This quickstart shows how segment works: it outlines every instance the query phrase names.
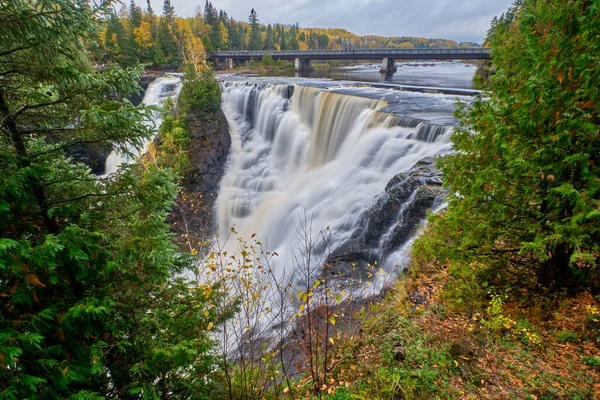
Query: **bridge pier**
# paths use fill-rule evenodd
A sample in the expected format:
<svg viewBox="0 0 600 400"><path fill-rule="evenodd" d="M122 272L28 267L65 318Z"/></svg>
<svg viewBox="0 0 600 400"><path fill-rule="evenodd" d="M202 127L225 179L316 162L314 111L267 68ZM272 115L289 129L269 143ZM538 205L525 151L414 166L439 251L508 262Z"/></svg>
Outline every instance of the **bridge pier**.
<svg viewBox="0 0 600 400"><path fill-rule="evenodd" d="M388 75L393 75L397 70L396 63L394 59L390 58L384 58L382 62L382 67L380 71L380 73Z"/></svg>
<svg viewBox="0 0 600 400"><path fill-rule="evenodd" d="M296 58L295 61L295 71L298 72L309 72L314 70L313 66L312 68L312 63L310 59L304 59Z"/></svg>
<svg viewBox="0 0 600 400"><path fill-rule="evenodd" d="M247 60L234 60L233 65L234 68L243 67L243 68L248 67L249 63L249 61Z"/></svg>

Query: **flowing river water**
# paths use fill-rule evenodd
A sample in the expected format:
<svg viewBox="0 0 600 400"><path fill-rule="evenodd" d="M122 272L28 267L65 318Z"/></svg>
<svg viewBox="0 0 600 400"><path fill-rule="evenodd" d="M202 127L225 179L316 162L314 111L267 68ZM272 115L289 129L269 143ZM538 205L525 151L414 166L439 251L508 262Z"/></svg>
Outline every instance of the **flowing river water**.
<svg viewBox="0 0 600 400"><path fill-rule="evenodd" d="M160 106L169 98L176 99L181 91L181 80L179 76L166 76L158 78L150 84L145 93L142 103L148 106ZM137 149L130 145L128 149L132 156L127 155L117 151L112 151L107 158L105 162L104 177L117 172L119 166L124 163L131 163L138 159L139 156L147 152L149 146L154 138L150 138L143 143L142 149ZM161 123L161 116L159 111L153 111L152 116L152 120L147 122L158 129Z"/></svg>
<svg viewBox="0 0 600 400"><path fill-rule="evenodd" d="M230 124L232 147L228 166L221 184L216 213L221 233L226 235L233 227L242 238L249 238L256 233L265 248L279 255L274 262L276 273L280 274L293 263L294 254L305 239L299 232L302 221L309 220L308 233L315 241L315 260L324 259L327 251L334 251L352 240L364 226L366 216L372 214L374 205L387 201L386 187L395 176L407 171L422 159L444 154L452 150L449 141L456 123L452 115L456 101L469 103L473 96L466 82L472 79L475 70L458 63L453 70L463 75L448 74L448 63L430 66L428 77L419 77L420 69L416 67L414 81L420 82L426 88L402 88L394 84L381 85L324 79L227 76L222 78L223 95L222 106ZM390 245L394 230L402 221L404 209L415 199L416 189L394 216L398 221L387 221L386 229L369 251L369 262L377 262L391 277L403 269L407 259L408 240ZM327 246L318 243L319 233L326 228L333 233ZM432 87L444 87L449 90L431 91Z"/></svg>
<svg viewBox="0 0 600 400"><path fill-rule="evenodd" d="M273 266L277 277L294 267L294 256L306 238L300 231L314 239L314 260L326 260L329 253L350 247L353 253L361 252L363 261L379 265L392 280L406 266L408 250L416 232L406 221L417 202L419 186L411 186L408 194L400 199L401 204L395 206L393 214L374 215L387 204L399 201L391 196L390 185L407 179L403 174L424 158L442 155L453 150L449 141L456 123L453 114L456 101L470 103L474 92L470 85L475 69L460 63L429 63L421 65L403 65L397 80L383 84L359 82L364 78L377 73L377 66L371 65L340 69L329 75L353 80L340 80L317 78L222 76L222 108L229 122L232 145L225 175L222 180L214 214L221 234L229 234L232 228L245 240L257 235L265 250L277 253ZM147 105L160 105L169 97L177 98L181 87L180 77L166 76L153 82L146 92L143 103ZM106 161L105 176L116 172L119 165L135 160L113 151ZM368 249L356 249L356 237L376 234L368 242ZM160 114L155 112L153 124L160 126ZM374 231L372 220L385 219ZM328 229L327 246L320 233ZM381 288L386 282L381 280L375 287Z"/></svg>

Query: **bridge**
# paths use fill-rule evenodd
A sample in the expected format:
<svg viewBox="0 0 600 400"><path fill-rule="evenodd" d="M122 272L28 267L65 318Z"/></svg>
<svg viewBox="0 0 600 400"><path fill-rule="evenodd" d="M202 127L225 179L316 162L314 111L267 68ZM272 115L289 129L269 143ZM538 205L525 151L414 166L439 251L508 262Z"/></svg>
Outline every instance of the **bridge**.
<svg viewBox="0 0 600 400"><path fill-rule="evenodd" d="M231 69L237 66L246 65L249 60L261 61L265 54L270 54L274 60L294 60L296 72L304 72L312 70L312 60L368 60L383 59L380 73L392 74L397 71L396 60L483 60L490 59L490 48L429 48L427 49L358 49L336 50L288 51L238 51L216 52L209 57L217 67Z"/></svg>

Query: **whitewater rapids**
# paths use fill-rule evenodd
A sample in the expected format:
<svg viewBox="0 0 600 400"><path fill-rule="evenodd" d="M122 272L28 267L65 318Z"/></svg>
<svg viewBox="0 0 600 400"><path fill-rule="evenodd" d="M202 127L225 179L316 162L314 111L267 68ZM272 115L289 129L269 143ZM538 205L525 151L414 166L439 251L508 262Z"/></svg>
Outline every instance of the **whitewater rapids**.
<svg viewBox="0 0 600 400"><path fill-rule="evenodd" d="M436 125L412 118L401 118L379 111L387 105L385 101L352 96L307 86L266 84L249 82L223 82L222 107L229 121L232 138L232 146L229 164L222 182L217 204L217 222L222 235L227 235L233 227L242 238L249 238L256 233L267 250L280 254L275 261L275 271L279 274L292 263L294 249L300 248L299 225L305 216L311 221L310 234L316 239L320 230L328 228L333 232L333 248L344 243L360 225L363 215L380 197L389 181L396 175L407 170L424 157L439 155L451 151L450 139L453 127ZM391 272L404 258L396 254L390 256L385 268ZM397 252L406 252L406 246L401 246ZM315 251L326 252L318 246Z"/></svg>

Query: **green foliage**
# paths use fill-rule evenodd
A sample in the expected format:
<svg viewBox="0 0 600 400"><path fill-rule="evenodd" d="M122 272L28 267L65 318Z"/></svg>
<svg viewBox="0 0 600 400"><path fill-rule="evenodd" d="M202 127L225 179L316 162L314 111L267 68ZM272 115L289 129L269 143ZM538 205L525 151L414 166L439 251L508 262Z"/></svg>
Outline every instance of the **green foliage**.
<svg viewBox="0 0 600 400"><path fill-rule="evenodd" d="M375 373L373 379L374 381L366 391L373 394L377 393L377 398L393 398L401 394L405 398L428 398L435 394L442 395L446 390L449 384L448 379L459 372L448 348L438 349L431 347L428 338L408 319L403 316L398 318L394 333L388 338L388 342L383 349L383 358L385 363ZM403 361L394 360L394 348L399 343L403 343Z"/></svg>
<svg viewBox="0 0 600 400"><path fill-rule="evenodd" d="M350 391L346 388L337 388L335 392L336 393L330 394L325 396L325 400L351 400L355 398L350 394Z"/></svg>
<svg viewBox="0 0 600 400"><path fill-rule="evenodd" d="M450 195L448 209L443 215L432 217L433 227L445 255L456 262L483 264L480 274L489 284L524 288L547 289L598 287L598 264L600 257L600 176L598 168L600 161L600 103L599 99L600 71L597 67L600 55L597 38L600 33L600 15L597 4L583 0L565 2L523 0L494 26L489 37L497 73L491 79L492 92L485 94L490 98L476 101L470 109L459 108L458 115L464 121L452 139L456 152L440 161Z"/></svg>
<svg viewBox="0 0 600 400"><path fill-rule="evenodd" d="M598 369L600 369L600 357L594 356L595 357L585 356L584 359L584 364L591 367Z"/></svg>
<svg viewBox="0 0 600 400"><path fill-rule="evenodd" d="M487 319L482 319L481 324L486 328L491 330L495 332L499 332L504 329L507 330L511 328L515 322L504 315L503 310L504 302L508 296L491 293L491 299L489 305L486 310L488 317Z"/></svg>
<svg viewBox="0 0 600 400"><path fill-rule="evenodd" d="M266 52L262 59L262 64L265 66L271 66L275 64L275 61L270 53Z"/></svg>
<svg viewBox="0 0 600 400"><path fill-rule="evenodd" d="M210 398L213 382L210 377L215 368L212 339L208 335L209 326L218 326L224 314L215 310L221 295L217 287L201 286L187 277L194 268L189 258L177 252L165 220L178 189L171 171L151 165L123 165L118 174L103 180L65 154L74 144L103 143L127 154L130 145L139 148L151 137L150 110L111 100L136 90L141 67L93 72L84 48L95 47L99 22L110 15L110 3L95 8L86 0L17 0L0 3L0 227L0 397L7 399L35 399L164 398L177 394L177 398Z"/></svg>
<svg viewBox="0 0 600 400"><path fill-rule="evenodd" d="M163 120L160 129L159 161L160 165L172 168L177 175L182 176L191 168L191 166L188 154L188 150L190 143L190 134L185 122L185 116L174 116L174 103L168 100L165 105L165 110L163 114Z"/></svg>
<svg viewBox="0 0 600 400"><path fill-rule="evenodd" d="M197 113L204 118L211 118L220 111L221 103L221 89L214 73L209 67L202 67L199 72L191 65L187 65L182 79L183 85L180 97L179 111L185 115L192 113Z"/></svg>

